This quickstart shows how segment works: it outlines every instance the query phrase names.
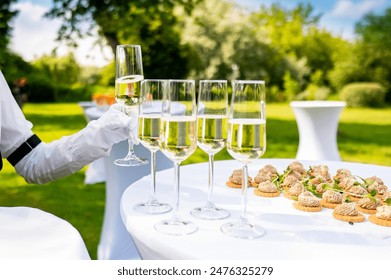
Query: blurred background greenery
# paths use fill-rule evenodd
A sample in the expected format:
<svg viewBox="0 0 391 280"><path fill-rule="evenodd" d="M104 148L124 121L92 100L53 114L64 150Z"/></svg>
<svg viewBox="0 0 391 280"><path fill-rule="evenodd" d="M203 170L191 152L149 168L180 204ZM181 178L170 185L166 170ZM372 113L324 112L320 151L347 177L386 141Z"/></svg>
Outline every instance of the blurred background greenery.
<svg viewBox="0 0 391 280"><path fill-rule="evenodd" d="M288 101L294 99L326 99L331 97L347 100L350 106L382 106L391 100L391 35L391 7L385 10L383 14L368 14L355 24L355 40L347 40L319 26L321 15L315 13L310 3L300 4L292 8L286 8L278 4L263 6L255 10L247 10L228 0L177 0L155 1L134 0L130 1L116 0L107 1L93 0L54 0L46 17L61 21L62 25L58 32L58 39L76 47L79 38L86 37L94 29L98 30L97 42L110 46L114 52L116 44L142 44L144 69L146 78L236 79L261 79L266 81L268 101ZM65 102L90 100L92 93L112 93L114 82L114 64L110 63L104 67L84 67L78 64L72 52L62 57L57 56L55 49L51 55L44 55L30 62L25 61L9 49L9 43L12 36L12 21L19 12L11 7L18 0L3 0L0 6L0 67L11 86L20 76L28 79L30 102ZM360 89L350 87L347 92L339 96L344 87L353 83L359 83Z"/></svg>
<svg viewBox="0 0 391 280"><path fill-rule="evenodd" d="M346 100L349 106L358 108L345 108L341 116L338 133L338 146L343 160L386 165L391 166L391 62L391 6L382 15L366 14L355 27L356 40L349 41L319 27L320 15L315 14L311 4L299 4L290 10L277 4L252 11L245 10L227 0L174 0L156 1L134 0L130 1L116 0L107 1L95 0L53 0L53 5L46 17L62 20L63 25L58 34L60 39L76 46L80 36L88 36L89 28L98 28L99 41L110 46L114 51L116 44L142 44L145 78L240 79L261 79L266 81L268 103L267 108L267 158L295 158L298 144L298 131L293 113L288 104L289 100L334 99ZM46 143L82 129L86 123L81 109L75 102L89 100L94 93L112 93L114 89L114 62L102 67L86 67L78 64L72 52L64 56L58 56L55 51L29 62L11 51L9 44L12 33L12 21L18 12L11 7L18 0L2 0L0 6L0 67L13 91L19 86L14 82L21 78L26 78L28 83L27 93L28 101L23 108L26 118L34 124L34 130ZM104 184L84 185L84 169L63 179L44 185L28 185L14 170L5 160L4 170L0 171L0 206L28 206L40 208L67 220L79 230L86 243L92 258L96 258L96 253L103 217L105 193ZM184 164L206 161L208 155L198 150ZM216 155L216 160L231 158L224 150Z"/></svg>

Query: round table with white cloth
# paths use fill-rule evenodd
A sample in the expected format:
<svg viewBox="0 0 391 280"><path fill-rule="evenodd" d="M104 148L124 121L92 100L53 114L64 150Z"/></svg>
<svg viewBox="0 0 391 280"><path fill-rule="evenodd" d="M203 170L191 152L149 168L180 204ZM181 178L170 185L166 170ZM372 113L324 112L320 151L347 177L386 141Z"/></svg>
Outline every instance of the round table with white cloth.
<svg viewBox="0 0 391 280"><path fill-rule="evenodd" d="M35 208L25 207L0 207L0 259L5 260L23 259L46 260L89 260L90 258L84 242L80 234L70 223L51 214Z"/></svg>
<svg viewBox="0 0 391 280"><path fill-rule="evenodd" d="M143 259L232 259L243 260L247 259L260 260L272 259L276 260L301 259L311 260L326 259L334 260L373 259L391 260L391 228L376 225L368 221L368 214L365 222L351 224L335 219L332 214L332 210L324 208L321 212L304 212L293 208L293 201L281 195L275 198L263 198L253 194L253 188L248 188L248 217L250 222L263 226L268 231L263 237L251 240L240 239L228 236L220 231L221 225L230 221L237 220L240 214L241 190L227 187L225 184L234 169L241 168L241 164L233 160L227 161L215 161L215 177L214 200L217 206L230 210L232 216L227 219L214 221L197 219L190 215L190 210L199 206L203 206L207 198L207 185L208 163L193 164L181 166L181 189L179 215L194 222L199 228L197 232L183 236L174 236L162 234L154 229L154 224L160 221L171 217L171 213L156 215L149 215L138 213L133 210L133 205L148 198L149 190L149 180L148 176L130 185L125 191L121 200L121 217ZM332 176L340 168L347 168L355 175L365 178L375 175L382 179L387 186L391 189L391 167L336 161L301 161L306 168L321 164L327 165ZM157 198L161 201L172 203L173 199L173 188L174 169L168 169L157 173ZM254 177L265 164L272 164L281 173L295 159L264 159L256 161L248 166L250 176Z"/></svg>

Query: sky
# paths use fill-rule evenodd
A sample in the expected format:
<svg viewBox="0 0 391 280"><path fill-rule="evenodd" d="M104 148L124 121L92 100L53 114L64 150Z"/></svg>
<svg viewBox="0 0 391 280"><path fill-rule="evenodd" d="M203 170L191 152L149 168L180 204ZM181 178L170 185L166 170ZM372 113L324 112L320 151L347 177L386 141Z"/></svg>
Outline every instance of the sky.
<svg viewBox="0 0 391 280"><path fill-rule="evenodd" d="M58 47L58 55L64 55L68 53L68 50L64 44L60 45L55 40L58 29L61 23L59 20L54 20L43 18L44 13L48 10L53 0L18 0L18 2L12 7L19 10L19 15L13 20L13 36L10 47L15 52L22 56L25 60L30 61L40 57L45 54L50 54L54 47ZM268 6L272 3L278 2L282 6L288 8L293 8L299 3L310 3L314 8L314 14L322 14L319 24L334 34L339 35L349 40L354 39L354 25L358 21L366 14L370 12L377 14L381 14L386 9L391 7L391 0L286 0L234 0L235 2L251 9L257 9L262 5ZM94 65L99 67L107 64L112 58L112 53L109 47L102 48L98 46L94 45L95 38L88 38L78 42L79 46L75 52L76 58L81 65Z"/></svg>

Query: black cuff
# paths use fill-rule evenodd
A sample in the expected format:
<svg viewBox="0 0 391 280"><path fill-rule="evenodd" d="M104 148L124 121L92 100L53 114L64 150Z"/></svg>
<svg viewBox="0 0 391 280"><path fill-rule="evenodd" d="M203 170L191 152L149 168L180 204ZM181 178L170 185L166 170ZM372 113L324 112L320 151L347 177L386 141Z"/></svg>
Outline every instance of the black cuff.
<svg viewBox="0 0 391 280"><path fill-rule="evenodd" d="M40 138L36 135L35 134L32 136L25 142L20 146L9 156L8 156L7 160L14 166L37 146L41 142Z"/></svg>

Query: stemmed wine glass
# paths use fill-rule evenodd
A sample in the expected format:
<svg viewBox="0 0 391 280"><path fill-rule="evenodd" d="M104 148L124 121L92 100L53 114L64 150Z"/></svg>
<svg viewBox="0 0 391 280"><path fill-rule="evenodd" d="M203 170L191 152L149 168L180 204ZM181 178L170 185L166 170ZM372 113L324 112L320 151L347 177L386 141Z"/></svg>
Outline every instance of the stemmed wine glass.
<svg viewBox="0 0 391 280"><path fill-rule="evenodd" d="M183 235L195 232L198 228L194 223L181 219L178 214L180 191L180 166L181 162L190 156L197 149L196 136L196 113L197 109L195 97L195 80L168 80L164 89L164 93L162 111L161 129L159 141L159 148L166 156L174 162L174 176L175 180L174 199L172 216L169 220L164 220L155 224L155 229L160 232L173 235Z"/></svg>
<svg viewBox="0 0 391 280"><path fill-rule="evenodd" d="M171 210L171 206L168 204L159 202L156 197L156 152L159 150L158 141L160 133L160 128L162 109L163 88L165 84L165 80L151 79L146 79L141 82L141 92L139 108L139 119L138 134L140 141L151 153L151 190L149 199L144 203L139 203L134 206L134 210L148 214L158 214L167 212Z"/></svg>
<svg viewBox="0 0 391 280"><path fill-rule="evenodd" d="M197 121L197 143L200 148L209 155L208 184L208 193L207 200L204 206L195 208L191 212L192 215L198 218L211 220L215 220L227 218L230 214L227 210L221 208L217 208L212 198L214 181L214 155L223 149L225 146L227 135L228 100L227 85L227 80L201 80L199 83L198 104Z"/></svg>
<svg viewBox="0 0 391 280"><path fill-rule="evenodd" d="M143 72L141 45L117 45L116 50L116 69L115 92L116 101L123 106L124 112L133 117L137 119L138 105L140 94L140 84L144 77ZM133 146L137 139L133 139L131 134L128 140L129 146L129 151L125 158L115 160L114 163L120 166L140 166L148 163L148 160L139 158L135 155ZM133 135L137 135L137 131L134 131Z"/></svg>
<svg viewBox="0 0 391 280"><path fill-rule="evenodd" d="M248 81L238 80L232 82L232 96L228 122L227 150L232 157L243 164L243 174L241 194L241 214L239 219L235 222L226 223L221 226L221 231L231 236L246 239L251 239L263 236L267 231L261 226L249 223L246 210L247 204L248 171L247 164L257 159L264 154L266 147L266 143L265 86L264 81Z"/></svg>

